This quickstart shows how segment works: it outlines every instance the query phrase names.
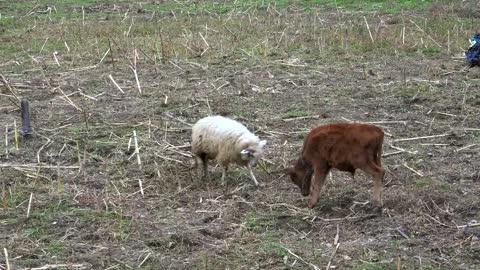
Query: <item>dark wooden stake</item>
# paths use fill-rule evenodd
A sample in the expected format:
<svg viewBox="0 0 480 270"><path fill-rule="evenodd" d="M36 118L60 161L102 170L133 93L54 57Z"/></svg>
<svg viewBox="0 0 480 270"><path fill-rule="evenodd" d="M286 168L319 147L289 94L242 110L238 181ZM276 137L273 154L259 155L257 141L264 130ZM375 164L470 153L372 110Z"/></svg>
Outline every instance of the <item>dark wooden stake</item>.
<svg viewBox="0 0 480 270"><path fill-rule="evenodd" d="M22 126L19 132L22 136L27 136L32 134L32 131L30 123L29 103L28 100L24 99L22 99L21 102L21 114Z"/></svg>

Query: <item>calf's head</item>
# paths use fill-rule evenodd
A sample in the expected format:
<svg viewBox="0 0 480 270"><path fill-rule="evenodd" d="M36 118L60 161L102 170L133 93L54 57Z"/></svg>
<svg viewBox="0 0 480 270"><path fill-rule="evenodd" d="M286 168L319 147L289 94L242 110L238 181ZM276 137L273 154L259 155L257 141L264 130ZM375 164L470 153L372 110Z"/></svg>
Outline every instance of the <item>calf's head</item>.
<svg viewBox="0 0 480 270"><path fill-rule="evenodd" d="M311 177L312 179L313 171L312 166L310 161L299 158L295 163L294 167L287 169L287 173L290 177L293 183L297 185L300 189L302 196L308 196L310 191Z"/></svg>

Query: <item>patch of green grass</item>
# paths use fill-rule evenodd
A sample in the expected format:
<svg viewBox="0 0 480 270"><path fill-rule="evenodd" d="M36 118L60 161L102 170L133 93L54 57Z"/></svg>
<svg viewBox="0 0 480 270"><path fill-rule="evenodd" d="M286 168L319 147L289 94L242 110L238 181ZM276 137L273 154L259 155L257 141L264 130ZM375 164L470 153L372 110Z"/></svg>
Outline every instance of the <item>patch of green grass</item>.
<svg viewBox="0 0 480 270"><path fill-rule="evenodd" d="M428 85L398 85L395 90L396 91L397 91L398 96L403 98L406 103L407 103L411 102L414 97L427 97L431 95L432 93ZM409 79L408 77L407 80Z"/></svg>
<svg viewBox="0 0 480 270"><path fill-rule="evenodd" d="M247 215L246 222L245 221L247 229L252 230L254 230L258 228L259 226L258 221L258 217L254 214L256 213L251 213Z"/></svg>
<svg viewBox="0 0 480 270"><path fill-rule="evenodd" d="M67 128L67 130L68 132L73 134L77 134L81 133L85 131L83 126L71 126Z"/></svg>
<svg viewBox="0 0 480 270"><path fill-rule="evenodd" d="M417 178L415 181L415 186L418 188L423 188L431 184L431 180L426 178Z"/></svg>
<svg viewBox="0 0 480 270"><path fill-rule="evenodd" d="M2 30L7 32L18 31L28 26L28 20L24 19L20 19L15 17L2 15L0 19L0 26Z"/></svg>
<svg viewBox="0 0 480 270"><path fill-rule="evenodd" d="M302 44L294 41L290 42L289 42L287 46L287 51L292 51L302 49Z"/></svg>
<svg viewBox="0 0 480 270"><path fill-rule="evenodd" d="M204 10L212 13L221 14L227 13L230 9L228 5L224 4L208 3L204 5Z"/></svg>
<svg viewBox="0 0 480 270"><path fill-rule="evenodd" d="M0 220L0 225L4 226L5 225L10 225L15 224L19 221L15 218L2 218L4 219Z"/></svg>
<svg viewBox="0 0 480 270"><path fill-rule="evenodd" d="M167 2L158 4L148 3L143 5L143 9L144 8L147 10L153 10L163 12L170 12L171 10L186 9L187 9L188 6L180 2L174 1L176 2L172 1L171 2Z"/></svg>
<svg viewBox="0 0 480 270"><path fill-rule="evenodd" d="M440 53L442 51L437 47L427 47L422 50L422 53L427 56L434 56Z"/></svg>
<svg viewBox="0 0 480 270"><path fill-rule="evenodd" d="M239 116L246 119L250 119L254 117L254 112L250 111L243 110L242 108L238 108L240 109L237 111L235 111L235 115L238 116Z"/></svg>
<svg viewBox="0 0 480 270"><path fill-rule="evenodd" d="M175 104L170 103L166 104L162 103L160 106L156 106L154 113L156 114L160 114L164 112L174 110L178 108L179 106Z"/></svg>
<svg viewBox="0 0 480 270"><path fill-rule="evenodd" d="M381 0L368 0L364 1L348 0L301 0L297 1L281 0L240 0L238 1L233 1L218 3L208 1L190 2L185 3L181 2L169 2L158 4L153 4L149 3L142 6L147 10L155 10L161 12L186 12L196 14L207 12L208 13L223 14L235 9L240 10L244 10L254 8L265 8L269 6L279 9L286 9L291 7L300 8L306 11L313 11L326 5L337 8L343 8L349 10L358 10L379 11L392 13L396 13L405 10L424 10L430 6L432 2L431 0L422 0L418 1L412 0L399 0L394 2Z"/></svg>
<svg viewBox="0 0 480 270"><path fill-rule="evenodd" d="M391 240L391 243L397 247L401 247L406 246L408 245L409 239L399 239L395 240Z"/></svg>
<svg viewBox="0 0 480 270"><path fill-rule="evenodd" d="M53 40L49 38L48 40L44 39L38 39L34 38L25 44L23 44L23 45L26 51L31 53L38 54L41 50L43 55L44 54L49 55L53 52L56 51L61 51L65 49L64 45L62 42Z"/></svg>
<svg viewBox="0 0 480 270"><path fill-rule="evenodd" d="M65 250L65 245L63 241L55 240L54 240L50 242L47 248L47 250L53 254L58 254Z"/></svg>
<svg viewBox="0 0 480 270"><path fill-rule="evenodd" d="M362 39L359 37L355 40L353 40L348 49L349 52L354 53L373 53L371 52L380 53L388 53L390 49L394 47L394 44L390 43L392 42L387 40L380 41L376 41L373 43L370 42L370 40L362 42L357 42Z"/></svg>
<svg viewBox="0 0 480 270"><path fill-rule="evenodd" d="M186 12L194 14L208 13L221 14L227 13L235 9L240 10L246 10L250 8L264 8L268 6L272 6L278 9L284 9L293 6L306 6L301 2L294 2L286 0L240 0L238 1L231 1L219 3L209 1L189 2L185 3L181 2L169 2L158 4L146 4L142 6L148 10L155 10L161 12Z"/></svg>
<svg viewBox="0 0 480 270"><path fill-rule="evenodd" d="M291 109L282 114L281 118L283 119L294 118L309 116L310 114L309 112L302 110L295 109Z"/></svg>
<svg viewBox="0 0 480 270"><path fill-rule="evenodd" d="M131 223L132 219L129 217L117 212L113 211L107 211L109 212L102 211L98 211L91 209L76 209L73 214L78 217L79 217L81 221L88 222L111 223L118 223L121 228L126 229L126 225Z"/></svg>
<svg viewBox="0 0 480 270"><path fill-rule="evenodd" d="M40 222L48 222L53 220L58 214L62 214L75 207L71 202L70 200L61 200L57 202L52 202L52 204L39 209L34 210L32 213L32 218Z"/></svg>
<svg viewBox="0 0 480 270"><path fill-rule="evenodd" d="M383 263L371 262L362 262L364 263L354 266L353 270L354 269L361 270L395 270L396 268L396 266L392 264Z"/></svg>
<svg viewBox="0 0 480 270"><path fill-rule="evenodd" d="M247 214L245 221L245 225L247 229L253 232L259 233L263 233L268 228L266 227L271 227L273 226L275 221L273 215L259 215L259 213L255 212L251 212Z"/></svg>
<svg viewBox="0 0 480 270"><path fill-rule="evenodd" d="M96 140L95 139L94 144L98 146L105 145L114 145L118 144L117 142L106 139L104 140Z"/></svg>
<svg viewBox="0 0 480 270"><path fill-rule="evenodd" d="M452 191L452 187L451 189L450 185L443 183L438 185L440 190L443 192L448 193L450 193Z"/></svg>
<svg viewBox="0 0 480 270"><path fill-rule="evenodd" d="M22 50L20 47L13 44L6 43L2 43L1 45L0 43L0 50L3 54L8 55L14 55L21 52Z"/></svg>
<svg viewBox="0 0 480 270"><path fill-rule="evenodd" d="M480 132L477 131L476 133L475 131L471 133L471 139L474 141L472 142L479 143L480 143Z"/></svg>
<svg viewBox="0 0 480 270"><path fill-rule="evenodd" d="M375 0L366 0L362 1L352 0L304 0L300 1L307 5L318 4L326 4L338 8L343 8L349 10L375 11L373 10L389 13L396 13L402 10L424 10L430 6L432 2L431 0L399 0L395 1Z"/></svg>
<svg viewBox="0 0 480 270"><path fill-rule="evenodd" d="M103 139L98 139L87 143L85 147L89 153L96 154L100 156L105 156L110 154L116 149L119 144L118 142L109 140L110 139L107 138Z"/></svg>
<svg viewBox="0 0 480 270"><path fill-rule="evenodd" d="M436 267L429 265L423 265L422 268L424 270L440 270L441 268Z"/></svg>
<svg viewBox="0 0 480 270"><path fill-rule="evenodd" d="M127 240L130 235L132 231L132 224L133 220L130 218L116 212L108 212L102 215L101 216L102 220L103 218L114 222L110 227L112 231L117 238L117 239L122 241Z"/></svg>
<svg viewBox="0 0 480 270"><path fill-rule="evenodd" d="M430 17L422 21L416 21L424 30L428 30L428 33L434 33L440 36L446 36L449 31L452 36L452 25L465 27L467 29L474 29L477 23L473 20L465 18L460 18L456 16L449 16L446 14L442 14L442 15ZM464 39L458 39L462 42L468 44L467 37ZM455 42L455 39L452 39L451 42Z"/></svg>
<svg viewBox="0 0 480 270"><path fill-rule="evenodd" d="M306 137L308 133L298 133L296 136L296 137L298 140L302 140L303 141Z"/></svg>
<svg viewBox="0 0 480 270"><path fill-rule="evenodd" d="M29 228L24 230L23 233L24 236L35 239L39 239L40 238L46 234L46 230L40 227L32 227L34 228Z"/></svg>
<svg viewBox="0 0 480 270"><path fill-rule="evenodd" d="M336 0L338 1L332 0L303 0L302 2L306 3L311 5L312 3L319 4L325 4L330 5L337 8L343 8L353 10L377 10L381 8L384 1L382 0L366 0L362 1L350 0Z"/></svg>
<svg viewBox="0 0 480 270"><path fill-rule="evenodd" d="M41 208L33 208L30 217L29 227L28 227L23 230L23 234L27 237L36 239L40 239L55 232L51 226L58 218L68 215L69 211L75 207L71 204L69 200L61 200L59 201L52 201L51 204L44 206Z"/></svg>
<svg viewBox="0 0 480 270"><path fill-rule="evenodd" d="M4 14L8 15L19 16L28 15L32 17L51 19L68 18L66 19L77 18L81 19L83 15L82 12L82 7L84 7L85 13L85 18L94 18L97 14L91 11L88 7L99 3L95 0L66 0L62 1L56 0L57 1L47 0L39 0L37 1L12 1L5 5L5 10Z"/></svg>
<svg viewBox="0 0 480 270"><path fill-rule="evenodd" d="M5 200L6 201L2 201L2 205L5 202L7 207L13 207L19 204L24 201L28 200L29 196L29 193L23 191L17 190L12 191L14 192L8 193L10 192L5 192Z"/></svg>
<svg viewBox="0 0 480 270"><path fill-rule="evenodd" d="M266 247L273 250L274 254L279 257L283 258L283 257L288 255L288 253L285 249L284 245L280 243L276 242L267 242L266 244L265 242L265 247Z"/></svg>

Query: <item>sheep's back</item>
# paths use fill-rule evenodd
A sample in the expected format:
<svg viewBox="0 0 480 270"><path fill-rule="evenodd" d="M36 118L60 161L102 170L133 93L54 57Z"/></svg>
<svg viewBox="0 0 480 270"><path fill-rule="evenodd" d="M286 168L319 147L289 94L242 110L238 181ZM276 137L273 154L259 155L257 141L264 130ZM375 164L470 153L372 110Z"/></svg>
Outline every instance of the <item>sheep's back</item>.
<svg viewBox="0 0 480 270"><path fill-rule="evenodd" d="M226 148L235 148L235 142L241 137L254 135L243 125L233 120L219 116L213 116L211 117L207 117L200 120L196 123L192 129L192 151L195 153L205 153L212 157L216 157L218 153Z"/></svg>

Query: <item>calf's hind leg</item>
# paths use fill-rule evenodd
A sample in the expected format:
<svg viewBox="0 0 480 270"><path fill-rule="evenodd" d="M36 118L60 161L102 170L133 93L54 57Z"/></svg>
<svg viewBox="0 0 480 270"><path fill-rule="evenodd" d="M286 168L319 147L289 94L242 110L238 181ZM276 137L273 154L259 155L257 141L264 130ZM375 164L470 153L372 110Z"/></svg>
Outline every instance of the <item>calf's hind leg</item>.
<svg viewBox="0 0 480 270"><path fill-rule="evenodd" d="M385 172L385 171L382 167L377 165L373 160L371 160L364 166L361 169L367 173L371 175L372 175L374 184L373 189L373 203L374 205L377 209L376 210L380 211L383 206L382 199L382 192L383 180Z"/></svg>

